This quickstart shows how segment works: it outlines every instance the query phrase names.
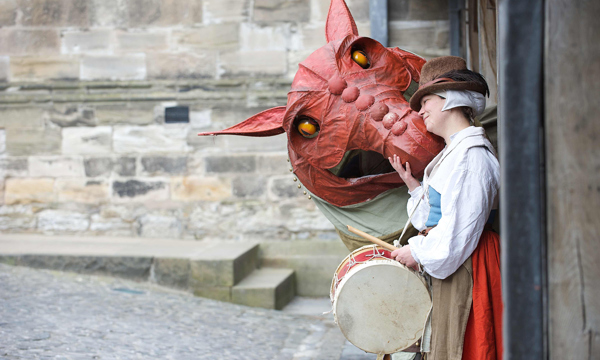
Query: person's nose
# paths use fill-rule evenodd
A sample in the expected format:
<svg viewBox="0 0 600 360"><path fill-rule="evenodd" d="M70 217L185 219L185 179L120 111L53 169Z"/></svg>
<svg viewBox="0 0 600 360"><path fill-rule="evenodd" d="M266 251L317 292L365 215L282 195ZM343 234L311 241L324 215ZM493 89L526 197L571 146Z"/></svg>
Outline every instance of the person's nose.
<svg viewBox="0 0 600 360"><path fill-rule="evenodd" d="M422 117L424 113L424 109L422 106L418 113L418 115Z"/></svg>

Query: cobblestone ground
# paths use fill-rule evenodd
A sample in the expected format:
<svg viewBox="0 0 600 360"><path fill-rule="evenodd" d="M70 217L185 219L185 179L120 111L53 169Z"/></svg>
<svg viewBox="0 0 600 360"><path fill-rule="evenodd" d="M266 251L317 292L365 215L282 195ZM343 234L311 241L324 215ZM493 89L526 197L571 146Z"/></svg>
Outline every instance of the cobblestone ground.
<svg viewBox="0 0 600 360"><path fill-rule="evenodd" d="M350 345L329 317L295 315L277 311L245 307L201 298L144 283L140 283L119 279L31 269L0 264L0 360L17 359L247 359L332 359L352 360L375 359L374 354L366 354Z"/></svg>

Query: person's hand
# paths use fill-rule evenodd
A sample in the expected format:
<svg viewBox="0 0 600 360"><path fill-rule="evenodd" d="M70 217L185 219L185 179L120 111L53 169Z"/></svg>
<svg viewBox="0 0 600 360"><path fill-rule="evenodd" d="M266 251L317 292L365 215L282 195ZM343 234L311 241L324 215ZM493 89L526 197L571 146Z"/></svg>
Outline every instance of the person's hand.
<svg viewBox="0 0 600 360"><path fill-rule="evenodd" d="M395 154L394 153L393 157L389 157L388 159L393 168L396 170L401 178L408 187L411 192L415 189L420 186L419 181L413 177L411 172L410 165L407 161L406 164L406 168L403 167L401 162L400 157Z"/></svg>
<svg viewBox="0 0 600 360"><path fill-rule="evenodd" d="M407 245L395 250L391 254L392 258L397 261L406 266L415 270L418 270L418 264L411 254L410 249L410 245Z"/></svg>

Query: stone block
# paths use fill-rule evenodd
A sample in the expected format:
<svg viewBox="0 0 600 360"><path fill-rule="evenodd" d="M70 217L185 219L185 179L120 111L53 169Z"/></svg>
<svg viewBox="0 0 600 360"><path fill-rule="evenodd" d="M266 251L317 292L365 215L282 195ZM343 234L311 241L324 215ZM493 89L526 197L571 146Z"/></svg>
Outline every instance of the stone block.
<svg viewBox="0 0 600 360"><path fill-rule="evenodd" d="M85 174L88 177L105 177L109 176L112 172L113 168L113 160L110 158L90 158L84 160L84 164Z"/></svg>
<svg viewBox="0 0 600 360"><path fill-rule="evenodd" d="M36 227L36 217L29 215L19 215L15 216L0 216L0 231L30 231Z"/></svg>
<svg viewBox="0 0 600 360"><path fill-rule="evenodd" d="M260 26L256 24L248 23L242 23L240 26L240 39L241 51L284 51L288 49L287 39L291 37L291 33L289 24L286 24L274 26Z"/></svg>
<svg viewBox="0 0 600 360"><path fill-rule="evenodd" d="M148 79L190 79L213 78L216 76L217 68L217 61L218 53L214 51L205 51L198 53L147 53L147 73Z"/></svg>
<svg viewBox="0 0 600 360"><path fill-rule="evenodd" d="M30 179L32 178L7 178L5 185L5 204L9 205L16 204L41 203L47 203L55 201L54 188L54 179L46 178Z"/></svg>
<svg viewBox="0 0 600 360"><path fill-rule="evenodd" d="M126 0L90 0L90 22L91 26L104 27L102 26L111 27L109 26L123 28L128 26L129 18L127 3L130 1Z"/></svg>
<svg viewBox="0 0 600 360"><path fill-rule="evenodd" d="M0 56L0 83L3 82L7 82L9 81L10 67L9 62L10 64L10 57L8 56Z"/></svg>
<svg viewBox="0 0 600 360"><path fill-rule="evenodd" d="M204 8L203 19L205 24L235 22L239 23L248 20L248 0L204 0Z"/></svg>
<svg viewBox="0 0 600 360"><path fill-rule="evenodd" d="M128 157L122 157L118 158L114 161L114 173L120 176L136 176L136 158Z"/></svg>
<svg viewBox="0 0 600 360"><path fill-rule="evenodd" d="M99 125L148 125L154 123L154 103L139 103L134 103L98 104L95 107L95 113Z"/></svg>
<svg viewBox="0 0 600 360"><path fill-rule="evenodd" d="M238 176L233 179L232 185L233 191L233 195L240 198L254 198L259 197L266 193L267 183L267 179L262 176Z"/></svg>
<svg viewBox="0 0 600 360"><path fill-rule="evenodd" d="M106 203L110 197L109 186L106 181L81 179L77 179L57 179L55 185L59 203L60 202L70 202L92 204Z"/></svg>
<svg viewBox="0 0 600 360"><path fill-rule="evenodd" d="M209 156L205 158L206 170L207 173L251 173L256 171L256 157L252 155L231 156L225 155L227 156Z"/></svg>
<svg viewBox="0 0 600 360"><path fill-rule="evenodd" d="M134 180L120 181L114 180L112 186L112 194L114 202L131 202L156 201L167 200L169 197L169 188L167 183L161 181L139 180Z"/></svg>
<svg viewBox="0 0 600 360"><path fill-rule="evenodd" d="M0 155L3 155L6 151L6 132L4 129L0 129Z"/></svg>
<svg viewBox="0 0 600 360"><path fill-rule="evenodd" d="M237 49L239 45L239 24L235 23L223 23L219 24L211 24L197 28L174 31L173 32L172 36L180 46L196 49L214 50L233 49Z"/></svg>
<svg viewBox="0 0 600 360"><path fill-rule="evenodd" d="M294 270L287 269L261 268L256 270L241 282L237 285L232 287L232 302L248 306L280 310L295 297L295 281Z"/></svg>
<svg viewBox="0 0 600 360"><path fill-rule="evenodd" d="M152 265L151 274L151 280L157 283L157 284L187 290L189 286L190 263L188 259L162 258L155 258Z"/></svg>
<svg viewBox="0 0 600 360"><path fill-rule="evenodd" d="M7 153L12 156L46 154L57 154L60 152L61 140L61 134L60 129L49 128L33 129L23 129L11 128L7 129L7 138L6 145Z"/></svg>
<svg viewBox="0 0 600 360"><path fill-rule="evenodd" d="M47 118L53 123L61 127L82 126L95 126L97 122L94 112L94 109L83 105L64 105L56 104L53 109L47 112Z"/></svg>
<svg viewBox="0 0 600 360"><path fill-rule="evenodd" d="M26 157L0 157L0 178L11 177L28 177L28 161Z"/></svg>
<svg viewBox="0 0 600 360"><path fill-rule="evenodd" d="M83 158L75 156L32 156L28 158L30 176L35 177L84 177L85 173L83 163Z"/></svg>
<svg viewBox="0 0 600 360"><path fill-rule="evenodd" d="M273 154L261 154L257 156L257 169L258 173L263 174L272 174L281 175L290 174L288 169L292 167L288 159L288 153L275 153Z"/></svg>
<svg viewBox="0 0 600 360"><path fill-rule="evenodd" d="M269 198L275 201L283 199L297 198L303 196L303 188L299 188L296 186L301 185L298 181L294 182L293 179L293 174L290 173L290 175L284 176L277 176L270 179L269 180L268 188L269 192Z"/></svg>
<svg viewBox="0 0 600 360"><path fill-rule="evenodd" d="M5 27L12 26L16 25L16 20L19 8L18 4L16 0L12 0L6 1L0 1L0 27Z"/></svg>
<svg viewBox="0 0 600 360"><path fill-rule="evenodd" d="M138 232L139 236L150 238L179 238L182 233L182 225L180 221L177 217L172 216L148 214L141 217L138 221Z"/></svg>
<svg viewBox="0 0 600 360"><path fill-rule="evenodd" d="M205 136L206 137L193 136L193 139L188 139L189 142L192 143L195 148L208 149L218 149L219 152L233 153L266 151L285 151L287 148L287 139L286 134L281 134L276 136L270 137L266 140L261 138L251 137L229 136L219 136L215 137Z"/></svg>
<svg viewBox="0 0 600 360"><path fill-rule="evenodd" d="M120 31L116 33L116 49L123 52L131 52L136 51L140 52L151 51L165 51L168 47L168 43L167 38L168 34L166 31L140 32L142 31L130 32Z"/></svg>
<svg viewBox="0 0 600 360"><path fill-rule="evenodd" d="M259 75L281 75L286 74L287 68L287 51L253 51L251 52L229 52L221 54L220 63L220 70L223 76L248 75L248 74Z"/></svg>
<svg viewBox="0 0 600 360"><path fill-rule="evenodd" d="M76 54L99 53L106 53L112 50L113 34L110 30L90 30L86 31L62 31L61 50L62 54Z"/></svg>
<svg viewBox="0 0 600 360"><path fill-rule="evenodd" d="M38 56L56 54L60 53L60 40L58 31L53 29L37 29L15 28L0 28L0 55L8 55L15 56L31 54Z"/></svg>
<svg viewBox="0 0 600 360"><path fill-rule="evenodd" d="M187 176L189 177L173 178L171 180L171 199L178 201L220 201L231 197L232 193L231 180L226 178Z"/></svg>
<svg viewBox="0 0 600 360"><path fill-rule="evenodd" d="M310 19L310 0L255 0L254 3L253 20L257 22L281 22L285 21L292 22L308 22Z"/></svg>
<svg viewBox="0 0 600 360"><path fill-rule="evenodd" d="M74 80L79 78L80 66L78 58L68 57L58 57L54 56L46 57L29 56L25 57L11 57L10 66L10 77L12 81L54 80Z"/></svg>
<svg viewBox="0 0 600 360"><path fill-rule="evenodd" d="M207 128L211 125L212 121L211 122L212 109L203 109L199 111L190 111L190 124L193 129L202 129Z"/></svg>
<svg viewBox="0 0 600 360"><path fill-rule="evenodd" d="M29 26L74 26L85 27L89 25L88 16L88 1L84 0L25 0L20 7L21 14L20 19L22 25Z"/></svg>
<svg viewBox="0 0 600 360"><path fill-rule="evenodd" d="M120 218L116 218L112 217L106 218L99 214L95 214L91 216L90 231L100 235L117 236L121 236L132 237L134 234L132 228L132 224Z"/></svg>
<svg viewBox="0 0 600 360"><path fill-rule="evenodd" d="M231 287L224 286L222 287L217 287L203 286L196 289L193 289L193 293L195 296L207 298L219 301L227 302L231 302Z"/></svg>
<svg viewBox="0 0 600 360"><path fill-rule="evenodd" d="M128 0L129 18L129 22L131 26L136 27L159 26L184 25L190 25L202 23L202 0Z"/></svg>
<svg viewBox="0 0 600 360"><path fill-rule="evenodd" d="M145 54L128 54L130 55L114 56L84 56L81 61L81 71L80 76L81 80L142 80L146 79L146 61Z"/></svg>
<svg viewBox="0 0 600 360"><path fill-rule="evenodd" d="M40 108L14 106L16 107L0 107L0 128L8 129L13 128L21 130L30 129L39 130L44 127L44 110Z"/></svg>
<svg viewBox="0 0 600 360"><path fill-rule="evenodd" d="M90 221L87 214L83 214L75 211L57 210L48 209L50 210L44 210L39 213L37 217L38 221L38 230L39 230L45 233L64 232L82 232L88 229Z"/></svg>
<svg viewBox="0 0 600 360"><path fill-rule="evenodd" d="M191 150L188 146L186 141L189 130L188 125L171 124L163 126L157 126L159 125L141 127L135 126L131 126L115 127L113 133L113 148L115 153L185 153Z"/></svg>
<svg viewBox="0 0 600 360"><path fill-rule="evenodd" d="M172 157L157 156L153 157L141 157L142 173L144 175L148 175L152 176L157 175L165 175L182 174L186 173L187 169L187 157Z"/></svg>
<svg viewBox="0 0 600 360"><path fill-rule="evenodd" d="M100 126L98 127L73 127L63 128L62 133L62 154L103 154L111 152L112 132L112 128L108 126Z"/></svg>

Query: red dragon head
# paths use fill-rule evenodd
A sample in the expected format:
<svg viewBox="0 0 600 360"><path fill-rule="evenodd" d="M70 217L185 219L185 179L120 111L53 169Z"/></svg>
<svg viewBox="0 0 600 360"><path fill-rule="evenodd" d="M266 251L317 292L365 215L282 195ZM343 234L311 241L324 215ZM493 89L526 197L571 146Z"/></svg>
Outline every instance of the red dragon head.
<svg viewBox="0 0 600 360"><path fill-rule="evenodd" d="M288 139L288 151L293 170L300 181L310 192L331 204L339 207L365 202L386 191L404 184L387 159L396 153L404 163L408 161L415 176L421 176L425 167L444 146L442 139L428 132L421 117L411 110L405 97L419 81L420 72L425 60L411 53L395 48L387 48L371 38L360 37L349 9L343 0L332 0L326 24L327 44L314 52L300 64L289 92L287 105L266 110L228 129L198 135L218 135L271 136L286 132Z"/></svg>

